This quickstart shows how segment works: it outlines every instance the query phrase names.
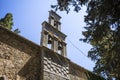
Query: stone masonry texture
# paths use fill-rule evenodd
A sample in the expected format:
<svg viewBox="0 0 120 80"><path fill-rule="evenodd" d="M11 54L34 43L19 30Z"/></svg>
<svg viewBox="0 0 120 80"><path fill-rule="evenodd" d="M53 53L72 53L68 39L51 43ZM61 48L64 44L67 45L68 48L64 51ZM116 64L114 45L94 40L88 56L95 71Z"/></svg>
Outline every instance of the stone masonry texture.
<svg viewBox="0 0 120 80"><path fill-rule="evenodd" d="M72 62L68 59L45 47L40 46L22 37L21 36L14 33L6 29L1 26L0 27L0 80L90 80L91 74L95 79L93 80L104 80L104 79L97 75L96 75L89 71L76 64Z"/></svg>

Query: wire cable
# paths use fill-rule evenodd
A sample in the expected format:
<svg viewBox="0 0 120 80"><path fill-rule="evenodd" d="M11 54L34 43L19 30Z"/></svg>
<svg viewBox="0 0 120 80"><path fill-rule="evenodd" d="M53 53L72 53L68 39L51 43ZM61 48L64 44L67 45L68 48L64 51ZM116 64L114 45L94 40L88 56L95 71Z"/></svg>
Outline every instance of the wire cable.
<svg viewBox="0 0 120 80"><path fill-rule="evenodd" d="M80 53L83 53L81 54L88 58L86 54L75 45L71 42L73 41L70 41L67 37L67 40L71 43L73 47L77 49Z"/></svg>

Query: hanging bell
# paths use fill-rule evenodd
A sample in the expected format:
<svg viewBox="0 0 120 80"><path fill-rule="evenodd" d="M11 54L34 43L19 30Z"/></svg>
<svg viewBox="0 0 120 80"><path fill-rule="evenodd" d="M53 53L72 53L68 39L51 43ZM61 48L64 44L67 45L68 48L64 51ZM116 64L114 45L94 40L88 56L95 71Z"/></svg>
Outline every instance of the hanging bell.
<svg viewBox="0 0 120 80"><path fill-rule="evenodd" d="M52 44L52 37L50 36L48 36L48 44Z"/></svg>
<svg viewBox="0 0 120 80"><path fill-rule="evenodd" d="M62 45L59 41L58 46L58 50L61 50L62 49Z"/></svg>

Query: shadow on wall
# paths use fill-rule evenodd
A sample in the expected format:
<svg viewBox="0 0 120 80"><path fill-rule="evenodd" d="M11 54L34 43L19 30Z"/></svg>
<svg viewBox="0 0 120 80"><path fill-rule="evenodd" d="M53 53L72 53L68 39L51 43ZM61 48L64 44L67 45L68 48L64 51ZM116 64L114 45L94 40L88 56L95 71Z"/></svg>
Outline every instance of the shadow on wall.
<svg viewBox="0 0 120 80"><path fill-rule="evenodd" d="M40 61L39 57L35 56L37 57L33 57L30 59L29 60L24 66L18 73L18 75L21 76L17 78L24 78L27 80L40 80ZM21 80L22 80L23 79L21 79Z"/></svg>

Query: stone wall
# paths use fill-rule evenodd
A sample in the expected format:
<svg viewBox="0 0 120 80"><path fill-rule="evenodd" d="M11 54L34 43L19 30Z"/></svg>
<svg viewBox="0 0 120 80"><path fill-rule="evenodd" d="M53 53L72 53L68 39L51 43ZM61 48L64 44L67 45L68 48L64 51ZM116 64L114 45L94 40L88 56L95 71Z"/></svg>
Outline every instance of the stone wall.
<svg viewBox="0 0 120 80"><path fill-rule="evenodd" d="M103 78L91 72L76 64L71 61L65 57L62 56L57 53L56 53L53 51L45 47L42 47L42 54L43 58L42 56L43 73L43 80L104 80Z"/></svg>
<svg viewBox="0 0 120 80"><path fill-rule="evenodd" d="M87 70L86 70L80 66L72 62L69 63L70 67L69 76L70 76L70 80L88 80L86 74Z"/></svg>
<svg viewBox="0 0 120 80"><path fill-rule="evenodd" d="M14 48L1 42L0 43L0 75L5 75L8 79L15 80L16 79L18 74L17 74L21 69L28 61L31 57L31 56L21 51L17 50Z"/></svg>
<svg viewBox="0 0 120 80"><path fill-rule="evenodd" d="M43 76L44 74L43 79L44 80L69 80L69 60L66 58L60 55L49 49L45 47L41 48L43 49L43 73L44 71Z"/></svg>
<svg viewBox="0 0 120 80"><path fill-rule="evenodd" d="M70 80L106 80L104 78L91 72L76 64L72 62L70 62L69 65L70 66L69 69L70 67L69 74Z"/></svg>
<svg viewBox="0 0 120 80"><path fill-rule="evenodd" d="M52 50L49 49L45 47L42 47L20 36L0 26L0 80L104 80L104 79L97 75L96 75L85 69L72 62L68 59L57 53Z"/></svg>
<svg viewBox="0 0 120 80"><path fill-rule="evenodd" d="M41 60L40 52L41 50L40 46L39 46L24 38L8 30L1 27L0 28L0 77L3 78L4 76L4 79L9 80L40 80L41 76L42 77L40 73L41 73L41 63L40 58Z"/></svg>

